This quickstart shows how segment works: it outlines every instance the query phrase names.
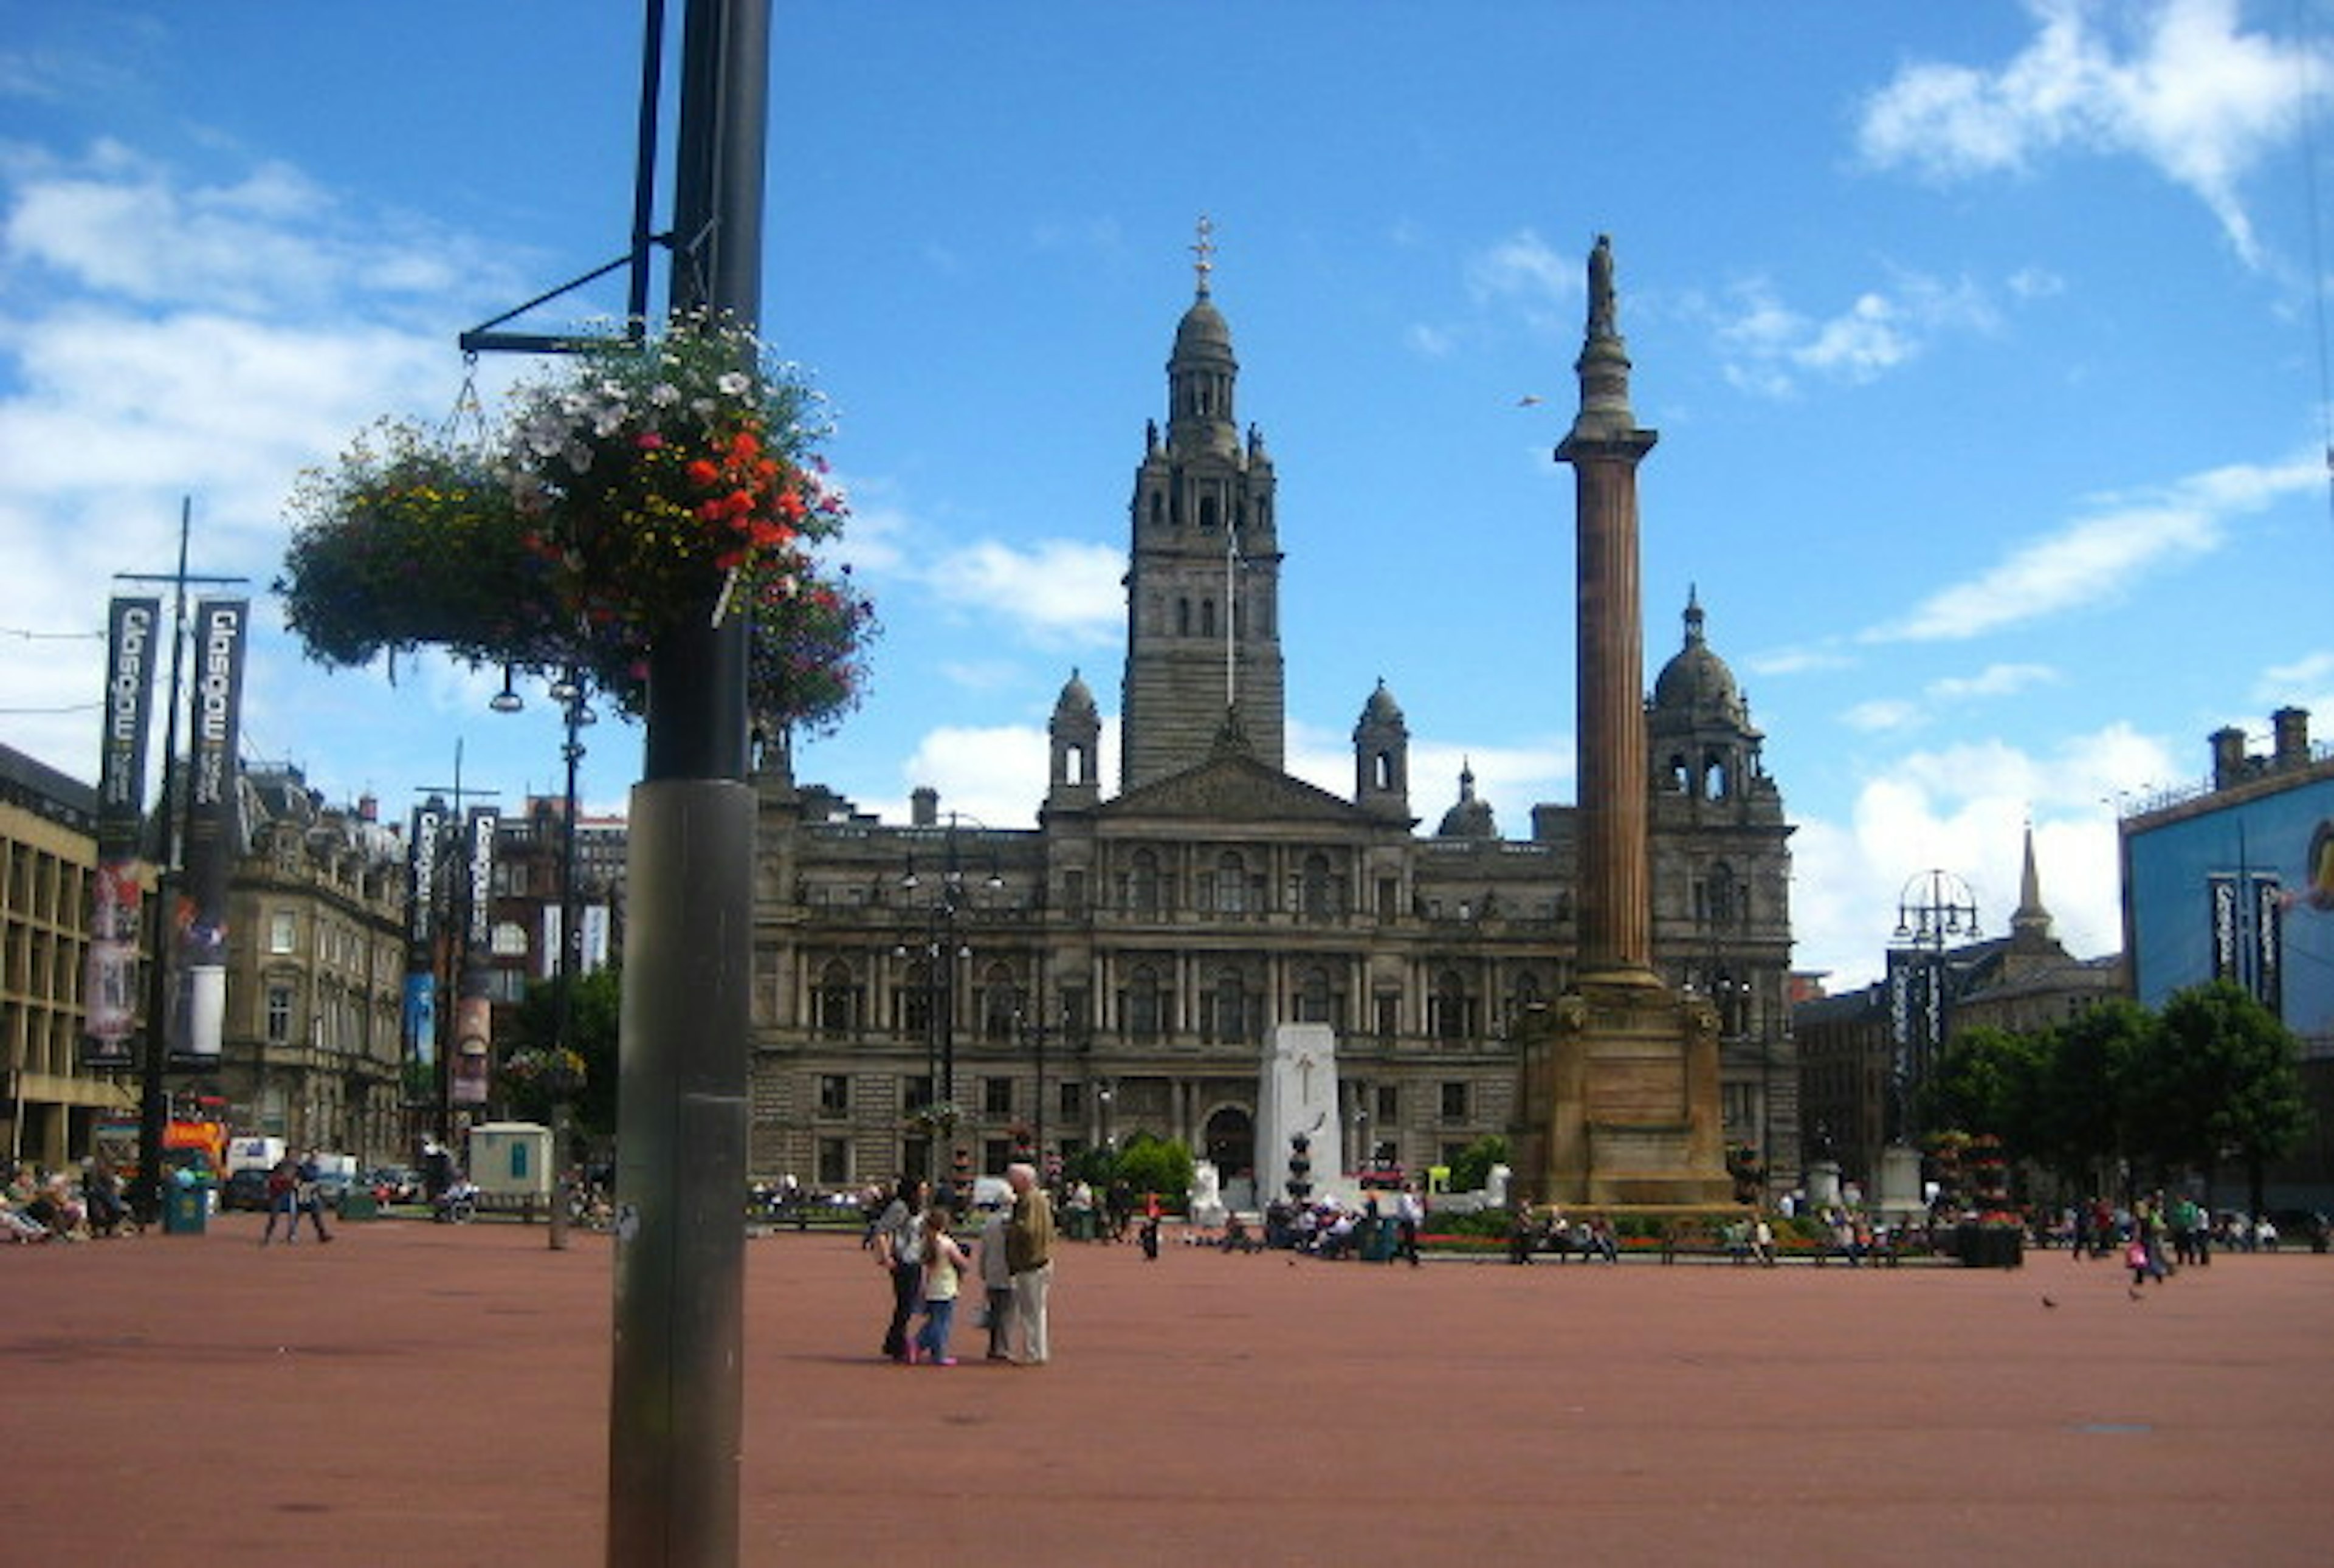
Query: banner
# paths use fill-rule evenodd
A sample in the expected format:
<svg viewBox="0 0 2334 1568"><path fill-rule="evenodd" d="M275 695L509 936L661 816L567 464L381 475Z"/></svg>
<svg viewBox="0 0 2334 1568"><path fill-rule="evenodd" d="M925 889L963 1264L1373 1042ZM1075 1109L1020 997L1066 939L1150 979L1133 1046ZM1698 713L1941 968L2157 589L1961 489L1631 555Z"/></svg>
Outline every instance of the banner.
<svg viewBox="0 0 2334 1568"><path fill-rule="evenodd" d="M455 1048L450 1065L449 1103L459 1105L482 1105L487 1102L491 1076L491 1010L489 981L492 938L492 890L495 840L500 816L492 807L474 807L468 816L463 961L455 1005Z"/></svg>
<svg viewBox="0 0 2334 1568"><path fill-rule="evenodd" d="M404 1014L405 1041L409 1059L431 1071L438 1064L433 937L436 925L436 864L444 821L444 806L434 798L413 809L408 842L408 957Z"/></svg>
<svg viewBox="0 0 2334 1568"><path fill-rule="evenodd" d="M2278 876L2256 874L2253 879L2252 901L2254 910L2253 955L2255 971L2252 989L2255 996L2272 1015L2282 1020L2284 1014L2282 971L2282 916L2286 902Z"/></svg>
<svg viewBox="0 0 2334 1568"><path fill-rule="evenodd" d="M86 1025L82 1040L82 1064L99 1072L125 1070L134 1066L139 950L143 909L139 851L150 717L154 644L160 616L159 598L115 598L111 603L96 832L97 862L92 880L90 938L84 979Z"/></svg>
<svg viewBox="0 0 2334 1568"><path fill-rule="evenodd" d="M191 734L184 878L175 919L181 970L179 1005L171 1033L171 1063L175 1067L215 1068L220 1054L226 996L228 884L236 853L239 713L248 626L247 600L202 600L197 606L195 630L196 673L190 701Z"/></svg>

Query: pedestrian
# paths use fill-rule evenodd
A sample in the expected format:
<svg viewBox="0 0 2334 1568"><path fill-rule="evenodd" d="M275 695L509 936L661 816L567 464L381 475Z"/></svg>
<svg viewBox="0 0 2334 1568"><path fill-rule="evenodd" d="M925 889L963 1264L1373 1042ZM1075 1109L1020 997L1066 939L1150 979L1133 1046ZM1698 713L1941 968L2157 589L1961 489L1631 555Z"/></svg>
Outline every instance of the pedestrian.
<svg viewBox="0 0 2334 1568"><path fill-rule="evenodd" d="M298 1214L296 1195L298 1181L296 1163L286 1154L269 1169L265 1184L267 1218L260 1243L264 1247L273 1240L278 1218L285 1222L285 1246L296 1242Z"/></svg>
<svg viewBox="0 0 2334 1568"><path fill-rule="evenodd" d="M912 1348L908 1336L908 1323L921 1304L923 1212L929 1192L929 1183L902 1176L893 1195L876 1222L874 1249L879 1264L887 1270L893 1293L891 1317L882 1342L882 1353L891 1360L905 1363L911 1359Z"/></svg>
<svg viewBox="0 0 2334 1568"><path fill-rule="evenodd" d="M919 1348L927 1364L946 1367L958 1364L948 1350L962 1274L971 1266L971 1258L950 1233L952 1216L946 1207L934 1207L926 1217L922 1244L921 1295L925 1321L911 1348L910 1361L914 1362Z"/></svg>
<svg viewBox="0 0 2334 1568"><path fill-rule="evenodd" d="M305 1152L296 1169L296 1206L291 1223L291 1231L295 1236L300 1218L304 1216L308 1218L320 1243L329 1243L333 1239L324 1227L323 1217L324 1205L321 1188L321 1169L315 1150L312 1150Z"/></svg>
<svg viewBox="0 0 2334 1568"><path fill-rule="evenodd" d="M988 1335L987 1360L1002 1361L1010 1360L1011 1326L1016 1314L1007 1240L1009 1216L1005 1204L991 1203L979 1240L978 1268L985 1293Z"/></svg>
<svg viewBox="0 0 2334 1568"><path fill-rule="evenodd" d="M1008 1182L1016 1196L1006 1236L1008 1260L1011 1277L1018 1363L1025 1366L1046 1364L1048 1359L1048 1297L1052 1275L1051 1255L1056 1236L1050 1201L1037 1181L1034 1168L1023 1162L1008 1167Z"/></svg>
<svg viewBox="0 0 2334 1568"><path fill-rule="evenodd" d="M1396 1200L1395 1219L1397 1236L1394 1255L1406 1260L1414 1267L1421 1264L1418 1239L1423 1215L1423 1205L1413 1184L1406 1181L1403 1184Z"/></svg>

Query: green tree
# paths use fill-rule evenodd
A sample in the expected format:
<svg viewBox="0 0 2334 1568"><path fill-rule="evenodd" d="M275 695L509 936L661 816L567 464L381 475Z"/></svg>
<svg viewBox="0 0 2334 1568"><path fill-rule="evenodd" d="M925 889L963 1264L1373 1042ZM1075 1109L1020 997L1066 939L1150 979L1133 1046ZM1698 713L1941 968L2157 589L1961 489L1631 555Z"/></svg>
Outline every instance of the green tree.
<svg viewBox="0 0 2334 1568"><path fill-rule="evenodd" d="M2100 1171L2126 1155L2125 1091L2133 1061L2156 1026L2151 1015L2130 999L2117 997L2097 1002L2044 1034L2039 1043L2039 1072L2030 1111L2030 1154L2059 1174L2078 1193L2097 1192Z"/></svg>
<svg viewBox="0 0 2334 1568"><path fill-rule="evenodd" d="M2040 1039L1981 1025L1957 1036L1942 1054L1922 1089L1919 1111L1924 1127L1932 1133L1953 1130L1972 1134L1992 1134L2011 1150L2025 1154L2033 1150L2034 1104L2043 1073L2045 1050Z"/></svg>
<svg viewBox="0 0 2334 1568"><path fill-rule="evenodd" d="M1179 1140L1162 1140L1148 1132L1137 1131L1119 1152L1114 1173L1137 1197L1155 1191L1165 1206L1180 1208L1185 1205L1194 1176L1194 1159L1189 1148Z"/></svg>
<svg viewBox="0 0 2334 1568"><path fill-rule="evenodd" d="M2298 1043L2291 1032L2252 996L2230 980L2218 980L2176 992L2167 1000L2158 1025L2133 1066L2126 1099L2136 1145L2163 1170L2191 1165L2210 1175L2223 1159L2235 1159L2245 1171L2252 1213L2264 1210L2266 1166L2293 1149L2311 1124L2300 1078Z"/></svg>
<svg viewBox="0 0 2334 1568"><path fill-rule="evenodd" d="M612 1138L616 1123L622 984L620 970L609 967L575 978L568 1032L568 1045L584 1059L584 1082L570 1102L574 1130L593 1139ZM530 984L516 1013L510 1049L548 1049L558 1042L558 980L555 978ZM515 1114L549 1123L552 1098L530 1086L510 1085L506 1091Z"/></svg>
<svg viewBox="0 0 2334 1568"><path fill-rule="evenodd" d="M1509 1163L1509 1143L1502 1135L1490 1134L1478 1139L1464 1148L1450 1165L1449 1188L1453 1192L1480 1191L1487 1187L1492 1166Z"/></svg>

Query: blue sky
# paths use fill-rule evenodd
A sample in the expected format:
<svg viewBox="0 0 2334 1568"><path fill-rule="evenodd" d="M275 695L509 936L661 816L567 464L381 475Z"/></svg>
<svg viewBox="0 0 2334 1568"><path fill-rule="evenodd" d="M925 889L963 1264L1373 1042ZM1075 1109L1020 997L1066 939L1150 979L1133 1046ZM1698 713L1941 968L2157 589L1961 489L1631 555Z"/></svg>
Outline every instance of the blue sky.
<svg viewBox="0 0 2334 1568"><path fill-rule="evenodd" d="M1239 417L1261 427L1279 475L1291 771L1347 794L1352 724L1382 676L1410 718L1414 807L1431 824L1454 798L1463 758L1510 836L1538 802L1574 800L1570 475L1549 459L1572 410L1587 248L1612 234L1639 419L1663 435L1641 473L1648 680L1677 645L1689 587L1747 693L1793 821L1798 963L1850 985L1875 976L1906 882L1936 866L1969 882L1989 930L2006 929L2028 822L2060 936L2082 955L2115 950L2117 802L2202 780L2208 732L2299 703L2334 737L2323 208L2334 4L2166 3L1445 5L776 4L765 332L834 399L834 458L857 512L843 545L884 621L872 696L841 734L804 746L798 769L896 820L916 784L993 826L1029 822L1045 784L1044 719L1074 667L1115 719L1126 508L1176 322L1191 297L1194 224L1214 221L1215 289L1241 361ZM617 0L309 6L0 4L0 741L93 779L103 611L114 572L169 569L182 495L194 498L193 571L246 575L265 601L294 476L381 414L444 418L464 380L456 333L622 251L628 226L640 13ZM270 601L247 679L246 756L293 760L335 802L372 791L394 818L454 770L509 803L560 780L549 705L490 716L494 678L443 664L329 675L301 662ZM641 737L603 722L584 769L591 805L621 810ZM606 288L534 318L555 329L621 307ZM530 367L500 356L477 368L488 394Z"/></svg>

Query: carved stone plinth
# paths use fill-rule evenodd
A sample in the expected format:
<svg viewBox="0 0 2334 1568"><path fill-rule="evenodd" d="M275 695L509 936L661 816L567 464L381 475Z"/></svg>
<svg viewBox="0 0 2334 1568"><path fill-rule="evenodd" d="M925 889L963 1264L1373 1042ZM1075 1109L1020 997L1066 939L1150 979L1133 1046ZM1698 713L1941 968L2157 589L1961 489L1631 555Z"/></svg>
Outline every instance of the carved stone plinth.
<svg viewBox="0 0 2334 1568"><path fill-rule="evenodd" d="M1705 1000L1672 992L1655 982L1587 980L1547 1010L1529 1015L1520 1031L1525 1125L1518 1140L1516 1172L1531 1201L1569 1206L1722 1204L1732 1200L1733 1187L1723 1164L1716 1012Z"/></svg>

